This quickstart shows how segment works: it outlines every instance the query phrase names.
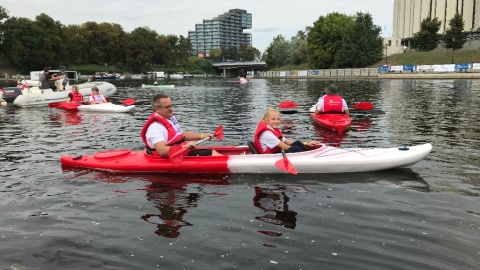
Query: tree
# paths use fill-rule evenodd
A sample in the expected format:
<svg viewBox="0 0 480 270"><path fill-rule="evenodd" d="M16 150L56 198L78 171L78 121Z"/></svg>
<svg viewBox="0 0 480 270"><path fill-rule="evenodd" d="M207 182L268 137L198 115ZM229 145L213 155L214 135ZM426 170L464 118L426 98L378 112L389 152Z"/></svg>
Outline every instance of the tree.
<svg viewBox="0 0 480 270"><path fill-rule="evenodd" d="M446 30L443 40L445 48L450 49L452 49L452 51L457 50L462 48L466 41L467 35L468 34L463 32L464 28L464 23L462 15L458 13L456 13L453 18L449 21L449 24L450 28Z"/></svg>
<svg viewBox="0 0 480 270"><path fill-rule="evenodd" d="M239 51L236 46L230 46L223 50L223 53L225 60L239 60L240 56Z"/></svg>
<svg viewBox="0 0 480 270"><path fill-rule="evenodd" d="M420 31L414 34L413 41L413 48L417 48L421 51L430 51L436 48L440 39L438 32L440 28L441 22L436 17L433 19L430 17L424 19L421 23L420 27Z"/></svg>
<svg viewBox="0 0 480 270"><path fill-rule="evenodd" d="M1 6L0 7L0 64L3 64L5 61L5 55L2 53L6 51L3 47L4 37L5 27L4 22L9 18L7 10Z"/></svg>
<svg viewBox="0 0 480 270"><path fill-rule="evenodd" d="M221 49L219 48L215 48L211 49L209 53L209 57L214 61L221 61L223 56L223 53Z"/></svg>
<svg viewBox="0 0 480 270"><path fill-rule="evenodd" d="M354 16L355 23L346 33L342 46L339 50L337 60L338 58L339 67L350 68L364 67L378 62L383 57L383 40L380 35L381 31L381 27L373 24L372 16L368 13L363 13L359 12Z"/></svg>
<svg viewBox="0 0 480 270"><path fill-rule="evenodd" d="M259 58L261 53L260 52L259 50L254 47L246 45L247 44L241 44L240 47L239 52L239 56L241 60L246 61L252 61L256 59L254 58Z"/></svg>
<svg viewBox="0 0 480 270"><path fill-rule="evenodd" d="M308 42L307 42L305 33L302 31L298 31L296 36L292 37L290 42L289 43L288 59L288 63L292 65L297 65L303 63L307 61L308 53Z"/></svg>
<svg viewBox="0 0 480 270"><path fill-rule="evenodd" d="M308 43L308 58L311 65L316 68L338 68L340 65L337 53L343 45L346 34L354 24L354 20L352 16L347 16L347 15L334 12L329 14L326 16L320 16L320 17L309 30L307 39Z"/></svg>
<svg viewBox="0 0 480 270"><path fill-rule="evenodd" d="M285 37L281 35L277 35L270 44L267 48L263 56L263 59L266 63L269 68L282 66L288 63L288 58L289 42L285 38Z"/></svg>

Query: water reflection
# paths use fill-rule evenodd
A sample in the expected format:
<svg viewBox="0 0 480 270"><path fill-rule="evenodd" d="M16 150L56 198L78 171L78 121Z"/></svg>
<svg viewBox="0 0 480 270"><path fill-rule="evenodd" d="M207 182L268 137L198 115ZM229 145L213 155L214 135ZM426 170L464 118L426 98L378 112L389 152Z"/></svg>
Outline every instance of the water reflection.
<svg viewBox="0 0 480 270"><path fill-rule="evenodd" d="M56 112L52 113L51 113L49 118L51 122L52 126L58 127L72 125L78 125L82 123L82 117L77 111L65 110L57 110Z"/></svg>

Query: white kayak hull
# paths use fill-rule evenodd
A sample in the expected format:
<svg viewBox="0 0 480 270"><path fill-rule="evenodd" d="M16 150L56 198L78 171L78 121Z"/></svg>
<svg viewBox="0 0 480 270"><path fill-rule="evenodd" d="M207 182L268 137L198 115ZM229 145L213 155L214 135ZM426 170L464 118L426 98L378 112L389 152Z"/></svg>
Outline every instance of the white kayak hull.
<svg viewBox="0 0 480 270"><path fill-rule="evenodd" d="M432 151L432 145L429 143L423 145L409 146L407 150L401 150L397 147L393 148L339 148L325 145L318 149L306 152L292 153L286 154L287 158L296 169L299 174L304 173L308 174L313 173L337 173L360 172L377 171L396 168L407 167L418 162L426 157ZM230 156L228 162L228 168L233 173L278 173L279 169L275 166L275 162L282 158L281 154L257 154L257 155L239 156Z"/></svg>
<svg viewBox="0 0 480 270"><path fill-rule="evenodd" d="M174 85L167 85L163 84L155 85L150 85L142 84L141 87L144 88L173 88L176 86Z"/></svg>
<svg viewBox="0 0 480 270"><path fill-rule="evenodd" d="M19 95L14 101L13 104L18 107L30 107L47 105L52 102L61 102L66 101L71 89L71 85L67 90L57 91L59 92L54 92L49 89L43 93L32 94L24 93L23 95ZM95 86L99 88L101 94L106 97L113 95L117 91L116 86L110 83L106 82L88 82L86 83L78 84L80 92L84 97L84 101L88 100L88 96L91 92L91 88Z"/></svg>
<svg viewBox="0 0 480 270"><path fill-rule="evenodd" d="M125 113L130 112L135 109L135 105L130 105L128 106L109 103L101 103L103 104L82 105L78 106L78 110L82 111L95 112L120 113Z"/></svg>

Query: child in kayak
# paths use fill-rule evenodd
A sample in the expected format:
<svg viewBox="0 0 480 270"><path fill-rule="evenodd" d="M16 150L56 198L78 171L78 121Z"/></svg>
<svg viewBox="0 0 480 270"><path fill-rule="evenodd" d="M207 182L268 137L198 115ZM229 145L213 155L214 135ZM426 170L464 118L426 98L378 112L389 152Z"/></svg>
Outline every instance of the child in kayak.
<svg viewBox="0 0 480 270"><path fill-rule="evenodd" d="M94 86L96 87L92 87L91 92L91 93L89 96L89 102L92 104L96 104L107 103L107 101L103 95L99 93L99 91L98 87Z"/></svg>
<svg viewBox="0 0 480 270"><path fill-rule="evenodd" d="M269 107L265 112L260 121L255 132L254 145L257 152L262 154L279 153L283 149L287 153L301 152L311 150L307 147L319 147L320 143L313 141L303 143L297 140L287 139L283 136L279 128L280 124L280 112L277 110Z"/></svg>

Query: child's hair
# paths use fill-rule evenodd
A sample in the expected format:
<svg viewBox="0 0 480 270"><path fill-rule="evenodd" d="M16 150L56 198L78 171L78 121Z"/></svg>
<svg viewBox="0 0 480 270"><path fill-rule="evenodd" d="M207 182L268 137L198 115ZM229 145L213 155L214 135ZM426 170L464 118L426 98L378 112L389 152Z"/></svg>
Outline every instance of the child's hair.
<svg viewBox="0 0 480 270"><path fill-rule="evenodd" d="M277 109L269 107L269 108L266 109L263 115L258 124L259 124L271 115L269 114L273 112L278 112L279 114L279 111Z"/></svg>
<svg viewBox="0 0 480 270"><path fill-rule="evenodd" d="M99 92L99 88L95 86L91 88L92 91Z"/></svg>

